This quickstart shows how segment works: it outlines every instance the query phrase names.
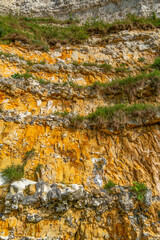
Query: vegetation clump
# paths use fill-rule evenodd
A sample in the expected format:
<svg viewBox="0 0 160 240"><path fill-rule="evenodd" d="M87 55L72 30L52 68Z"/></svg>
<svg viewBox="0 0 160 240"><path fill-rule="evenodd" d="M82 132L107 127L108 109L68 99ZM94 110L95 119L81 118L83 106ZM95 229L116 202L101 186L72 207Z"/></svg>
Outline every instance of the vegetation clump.
<svg viewBox="0 0 160 240"><path fill-rule="evenodd" d="M104 189L110 190L112 188L116 186L116 184L112 181L110 180L105 184Z"/></svg>
<svg viewBox="0 0 160 240"><path fill-rule="evenodd" d="M16 181L21 179L22 177L23 179L24 173L24 165L19 165L11 164L13 165L9 166L2 170L2 175L6 177L7 177L7 178L9 181L10 182Z"/></svg>
<svg viewBox="0 0 160 240"><path fill-rule="evenodd" d="M83 127L83 124L86 123L88 127L96 129L102 129L109 128L116 130L120 130L124 128L127 124L130 124L130 120L132 124L141 124L146 122L146 119L152 119L156 112L160 111L160 106L156 106L143 104L135 104L131 105L121 104L116 104L116 105L108 107L98 107L95 112L89 114L89 115L84 117L79 115L72 118L72 122L74 125L74 127L78 126Z"/></svg>
<svg viewBox="0 0 160 240"><path fill-rule="evenodd" d="M28 73L30 72L27 72L23 73L16 73L10 76L14 79L26 78L25 79L33 78L32 74Z"/></svg>
<svg viewBox="0 0 160 240"><path fill-rule="evenodd" d="M36 176L37 178L37 173L40 174L41 172L41 168L44 166L42 164L38 164L34 171L35 178Z"/></svg>
<svg viewBox="0 0 160 240"><path fill-rule="evenodd" d="M80 21L76 19L71 18L65 21L61 21L51 18L35 18L23 17L21 16L17 17L10 15L8 16L0 16L0 40L6 43L14 42L18 40L28 45L32 49L37 49L45 51L48 51L50 46L56 45L56 43L61 42L61 44L72 43L72 44L81 42L88 39L91 35L98 34L102 36L123 30L142 29L147 29L156 27L160 27L160 19L154 16L147 18L141 17L137 17L133 15L128 15L126 19L117 21L113 23L109 23L98 20L92 20L80 25L76 24Z"/></svg>
<svg viewBox="0 0 160 240"><path fill-rule="evenodd" d="M141 183L133 181L133 186L131 187L131 191L135 193L137 197L137 201L138 200L142 202L144 199L145 194L147 190L147 188L145 184L143 183Z"/></svg>
<svg viewBox="0 0 160 240"><path fill-rule="evenodd" d="M26 152L24 158L25 163L29 158L32 158L35 154L35 149L32 148L31 150Z"/></svg>
<svg viewBox="0 0 160 240"><path fill-rule="evenodd" d="M157 57L154 61L154 63L150 66L155 69L159 69L160 71L160 57Z"/></svg>

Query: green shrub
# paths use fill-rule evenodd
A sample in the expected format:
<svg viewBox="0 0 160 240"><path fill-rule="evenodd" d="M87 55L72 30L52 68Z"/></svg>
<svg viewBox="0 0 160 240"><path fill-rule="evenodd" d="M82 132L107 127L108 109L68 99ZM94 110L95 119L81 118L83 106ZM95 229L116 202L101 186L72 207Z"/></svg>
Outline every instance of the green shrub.
<svg viewBox="0 0 160 240"><path fill-rule="evenodd" d="M2 172L3 176L7 177L7 178L10 182L14 181L19 180L24 176L24 165L17 165L11 164L13 165L9 166L2 170Z"/></svg>
<svg viewBox="0 0 160 240"><path fill-rule="evenodd" d="M115 187L116 184L112 181L110 180L105 184L104 188L108 190L109 190L114 187Z"/></svg>
<svg viewBox="0 0 160 240"><path fill-rule="evenodd" d="M150 66L155 69L160 69L160 57L157 57L154 61L154 63Z"/></svg>
<svg viewBox="0 0 160 240"><path fill-rule="evenodd" d="M35 78L32 76L33 75L28 72L24 73L16 73L10 76L15 79L26 78L24 79Z"/></svg>
<svg viewBox="0 0 160 240"><path fill-rule="evenodd" d="M137 196L137 200L141 201L141 203L144 199L144 196L147 190L147 188L145 184L143 183L141 183L133 181L133 186L131 187L131 191L133 191Z"/></svg>

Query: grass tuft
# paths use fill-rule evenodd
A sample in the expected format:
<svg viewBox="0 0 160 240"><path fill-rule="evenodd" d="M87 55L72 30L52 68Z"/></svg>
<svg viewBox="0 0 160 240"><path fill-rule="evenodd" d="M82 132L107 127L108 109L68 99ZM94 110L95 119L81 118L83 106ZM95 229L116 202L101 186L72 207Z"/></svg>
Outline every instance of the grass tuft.
<svg viewBox="0 0 160 240"><path fill-rule="evenodd" d="M26 79L33 78L32 74L28 73L30 72L27 72L23 73L16 73L10 76L15 79L25 78Z"/></svg>
<svg viewBox="0 0 160 240"><path fill-rule="evenodd" d="M145 184L143 183L141 183L133 181L133 186L131 187L131 191L133 191L137 196L137 200L141 201L141 203L144 199L144 196L147 190L147 188Z"/></svg>
<svg viewBox="0 0 160 240"><path fill-rule="evenodd" d="M155 69L159 69L160 71L160 57L157 57L154 61L154 63L150 66Z"/></svg>
<svg viewBox="0 0 160 240"><path fill-rule="evenodd" d="M110 180L105 184L104 189L110 190L112 188L116 186L116 184L112 181Z"/></svg>
<svg viewBox="0 0 160 240"><path fill-rule="evenodd" d="M16 181L21 179L24 175L24 165L17 165L11 164L13 165L9 166L2 170L2 172L3 176L7 177L7 178L9 181L10 182Z"/></svg>
<svg viewBox="0 0 160 240"><path fill-rule="evenodd" d="M123 30L136 29L146 29L156 27L160 27L160 20L154 13L153 16L148 18L141 17L137 17L133 15L128 15L126 19L117 21L113 23L109 23L98 20L92 20L80 25L76 24L80 21L76 19L71 18L66 21L62 21L56 20L52 18L33 18L17 16L16 17L11 15L7 16L0 16L0 41L7 43L18 41L17 40L29 45L30 49L37 49L45 51L49 51L50 46L55 46L58 41L63 44L70 43L80 43L83 41L88 39L91 35L98 34L102 36L109 33L116 32Z"/></svg>

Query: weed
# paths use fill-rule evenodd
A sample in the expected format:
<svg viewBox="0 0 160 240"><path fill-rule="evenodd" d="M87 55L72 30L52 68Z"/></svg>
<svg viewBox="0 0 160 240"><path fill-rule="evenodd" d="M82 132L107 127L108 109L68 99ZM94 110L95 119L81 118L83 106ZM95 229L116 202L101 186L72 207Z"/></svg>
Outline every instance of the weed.
<svg viewBox="0 0 160 240"><path fill-rule="evenodd" d="M131 187L131 191L133 191L137 196L137 200L141 201L141 203L144 199L144 196L147 190L147 188L145 184L143 183L141 183L133 181L133 186Z"/></svg>
<svg viewBox="0 0 160 240"><path fill-rule="evenodd" d="M158 212L158 217L160 220L160 209Z"/></svg>
<svg viewBox="0 0 160 240"><path fill-rule="evenodd" d="M83 117L79 116L76 116L70 120L72 121L70 122L74 123L74 127L78 126L82 127L84 122L87 121L90 127L96 129L101 129L110 128L114 129L119 130L123 129L128 123L128 120L137 121L141 123L143 122L145 118L150 119L152 119L155 114L155 113L160 111L160 107L153 106L151 105L139 104L135 104L127 106L128 105L122 104L116 104L116 105L109 107L98 107L95 112L91 113L87 116Z"/></svg>
<svg viewBox="0 0 160 240"><path fill-rule="evenodd" d="M111 70L112 66L108 64L104 63L105 64L100 64L99 67L105 69L103 70L107 71Z"/></svg>
<svg viewBox="0 0 160 240"><path fill-rule="evenodd" d="M15 79L26 78L24 79L35 78L32 76L33 75L28 72L24 72L26 73L16 73L10 76Z"/></svg>
<svg viewBox="0 0 160 240"><path fill-rule="evenodd" d="M79 66L81 64L75 61L71 63L75 66Z"/></svg>
<svg viewBox="0 0 160 240"><path fill-rule="evenodd" d="M25 155L24 159L25 163L29 158L32 158L35 154L35 149L32 148L31 150L26 152Z"/></svg>
<svg viewBox="0 0 160 240"><path fill-rule="evenodd" d="M65 112L55 112L54 114L59 116L64 117L68 115L70 113L67 111L63 111Z"/></svg>
<svg viewBox="0 0 160 240"><path fill-rule="evenodd" d="M154 63L150 66L155 69L160 69L160 57L157 57L154 61Z"/></svg>
<svg viewBox="0 0 160 240"><path fill-rule="evenodd" d="M3 176L7 177L7 178L10 182L14 181L19 180L24 176L24 165L17 165L11 164L13 165L9 166L2 170L2 172Z"/></svg>
<svg viewBox="0 0 160 240"><path fill-rule="evenodd" d="M153 13L153 20L156 21L157 19L156 13L154 11Z"/></svg>
<svg viewBox="0 0 160 240"><path fill-rule="evenodd" d="M45 65L46 62L45 59L44 60L39 62L39 64Z"/></svg>
<svg viewBox="0 0 160 240"><path fill-rule="evenodd" d="M112 181L110 180L105 184L104 188L108 190L109 190L114 187L115 187L116 184Z"/></svg>
<svg viewBox="0 0 160 240"><path fill-rule="evenodd" d="M138 62L144 62L145 60L145 58L144 57L140 57L138 60L140 61Z"/></svg>
<svg viewBox="0 0 160 240"><path fill-rule="evenodd" d="M29 60L27 60L27 64L30 66L32 66L36 63Z"/></svg>
<svg viewBox="0 0 160 240"><path fill-rule="evenodd" d="M35 175L36 178L37 174L38 172L40 175L41 171L41 168L44 166L42 164L38 164L34 171Z"/></svg>
<svg viewBox="0 0 160 240"><path fill-rule="evenodd" d="M6 58L9 57L13 57L14 55L9 53L5 53L1 51L0 52L0 56L2 56L2 55L6 57Z"/></svg>
<svg viewBox="0 0 160 240"><path fill-rule="evenodd" d="M42 85L46 85L50 83L49 81L45 81L45 80L41 78L42 79L38 79L39 83Z"/></svg>
<svg viewBox="0 0 160 240"><path fill-rule="evenodd" d="M115 70L118 74L118 72L124 73L129 72L129 69L124 67L117 67L119 68L115 68Z"/></svg>

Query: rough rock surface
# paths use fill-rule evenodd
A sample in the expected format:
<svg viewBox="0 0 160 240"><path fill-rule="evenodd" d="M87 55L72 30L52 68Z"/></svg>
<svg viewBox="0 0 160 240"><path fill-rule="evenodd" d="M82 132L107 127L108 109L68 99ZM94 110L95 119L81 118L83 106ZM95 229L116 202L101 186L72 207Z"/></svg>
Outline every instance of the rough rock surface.
<svg viewBox="0 0 160 240"><path fill-rule="evenodd" d="M148 16L153 14L154 11L159 17L160 13L160 5L159 0L95 0L82 1L80 0L72 0L68 1L60 0L42 0L44 1L38 0L34 1L30 0L5 0L0 2L0 14L4 14L8 13L26 15L26 16L30 15L45 16L52 16L55 18L61 19L76 18L80 19L81 21L85 21L89 18L94 18L98 17L104 20L111 21L121 18L124 18L128 14L134 14L142 16Z"/></svg>
<svg viewBox="0 0 160 240"><path fill-rule="evenodd" d="M108 190L101 189L99 190L86 191L82 185L72 184L68 185L62 184L52 184L50 185L42 181L34 183L34 192L31 188L32 185L29 185L21 191L21 187L24 183L24 181L29 183L29 181L24 179L21 181L12 183L9 193L6 196L4 200L4 214L1 214L1 228L8 230L6 232L7 236L1 231L1 239L10 239L14 238L19 239L156 239L158 240L160 235L155 234L158 228L158 222L152 222L150 214L152 210L152 216L153 218L157 208L160 204L160 201L152 199L152 193L148 188L144 197L143 202L138 202L136 194L128 187L116 186ZM10 212L14 215L9 217ZM7 223L8 225L8 229L6 229ZM149 233L147 229L150 229Z"/></svg>
<svg viewBox="0 0 160 240"><path fill-rule="evenodd" d="M137 118L126 119L125 125L119 130L110 127L96 129L91 126L89 121L83 126L71 127L71 119L78 114L84 116L94 112L98 106L111 106L115 104L124 103L131 105L136 103L151 104L159 107L160 99L160 79L152 77L136 84L132 84L127 87L109 87L105 89L91 86L94 82L109 83L114 79L139 74L150 65L159 54L160 30L153 28L146 30L120 31L119 33L109 34L108 40L101 39L95 36L78 46L67 45L63 46L60 44L47 52L43 52L30 50L19 41L9 45L1 44L0 49L0 172L12 164L24 164L24 178L10 183L0 173L0 239L35 240L42 239L51 240L104 240L160 240L160 223L159 219L160 203L160 183L159 179L160 171L160 147L159 143L160 135L160 116L159 111ZM144 182L147 188L142 201L138 200L136 194L131 188L133 181ZM105 185L110 179L117 185L109 189L104 189ZM103 62L109 64L113 67L107 71L100 67ZM32 75L27 79L18 75L25 73L29 70ZM85 66L84 63L93 63Z"/></svg>

